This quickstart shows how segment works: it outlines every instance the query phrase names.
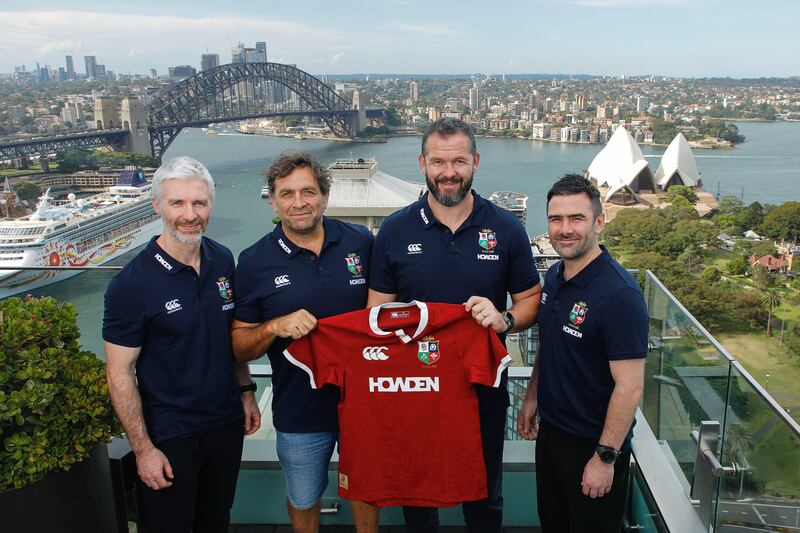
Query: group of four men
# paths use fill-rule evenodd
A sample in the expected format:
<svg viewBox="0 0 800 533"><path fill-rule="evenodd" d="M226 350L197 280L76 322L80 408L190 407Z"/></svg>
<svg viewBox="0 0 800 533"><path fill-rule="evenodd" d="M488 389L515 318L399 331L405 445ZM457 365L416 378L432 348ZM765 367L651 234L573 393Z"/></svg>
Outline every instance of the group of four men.
<svg viewBox="0 0 800 533"><path fill-rule="evenodd" d="M397 300L461 304L481 326L493 329L503 341L508 333L525 330L539 319L541 346L518 421L518 430L524 439L538 439L536 450L538 509L543 531L619 531L622 520L633 417L642 389L643 361L647 348L647 313L637 285L597 242L605 221L597 189L581 176L565 175L547 193L549 238L563 259L548 271L542 291L526 231L515 217L479 196L471 188L480 160L471 126L448 117L433 123L423 137L419 162L429 193L385 220L376 238L365 228L324 216L331 184L330 173L308 154L285 152L265 171L270 203L280 219L274 230L241 253L236 267L228 249L203 236L213 206L214 186L207 169L189 157L174 158L158 169L153 180L153 206L164 222L164 230L112 280L106 293L104 332L111 398L135 453L149 531L189 532L227 531L244 436L260 428L260 413L246 362L268 353L273 371L273 422L277 435L277 450L286 482L289 515L295 532L318 531L321 497L328 484L328 465L338 438L337 405L341 395L336 387L311 388L307 375L282 356L292 341L312 333L320 319ZM508 393L505 372L499 388L476 385L488 498L462 504L468 532L502 531L502 466ZM432 507L403 507L407 530L419 533L438 530L438 512ZM379 510L368 502L351 502L358 532L378 531Z"/></svg>

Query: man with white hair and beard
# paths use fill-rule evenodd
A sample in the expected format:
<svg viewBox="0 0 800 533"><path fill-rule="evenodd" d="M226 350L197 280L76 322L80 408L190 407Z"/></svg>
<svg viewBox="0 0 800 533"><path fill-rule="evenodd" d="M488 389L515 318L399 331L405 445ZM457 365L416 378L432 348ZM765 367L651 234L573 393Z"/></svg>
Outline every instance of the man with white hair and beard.
<svg viewBox="0 0 800 533"><path fill-rule="evenodd" d="M106 291L103 329L110 396L136 458L145 521L149 532L190 533L227 532L239 469L244 435L253 433L260 427L260 416L247 363L234 363L230 334L234 303L231 281L235 265L229 249L203 236L213 207L214 183L206 167L189 157L177 157L165 163L154 173L152 206L162 219L165 230L112 279Z"/></svg>
<svg viewBox="0 0 800 533"><path fill-rule="evenodd" d="M394 301L420 301L462 304L481 326L492 328L504 342L506 334L524 330L535 322L541 289L526 230L514 215L485 200L472 190L473 177L480 162L472 127L460 120L444 118L431 124L424 135L418 161L429 191L416 202L387 218L382 225L375 241L370 268L368 307ZM490 533L502 531L502 460L507 408L509 404L506 371L497 389L476 384L484 459L487 477L487 498L462 504L468 532ZM438 531L438 511L430 507L403 507L407 530L413 533ZM458 435L453 435L454 454L458 445ZM506 306L510 294L511 306Z"/></svg>

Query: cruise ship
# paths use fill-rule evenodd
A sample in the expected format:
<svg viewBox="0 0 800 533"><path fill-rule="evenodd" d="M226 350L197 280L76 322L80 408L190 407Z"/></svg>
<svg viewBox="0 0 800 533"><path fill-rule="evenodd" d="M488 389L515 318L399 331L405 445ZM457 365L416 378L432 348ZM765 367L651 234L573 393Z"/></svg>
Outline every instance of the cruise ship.
<svg viewBox="0 0 800 533"><path fill-rule="evenodd" d="M100 194L79 199L70 192L67 202L55 203L48 189L42 197L34 213L21 218L0 221L0 299L71 277L81 272L83 268L51 270L26 269L21 267L89 267L101 265L114 258L145 243L161 229L160 219L151 206L150 196L151 186L140 169L126 168L120 175L116 184Z"/></svg>

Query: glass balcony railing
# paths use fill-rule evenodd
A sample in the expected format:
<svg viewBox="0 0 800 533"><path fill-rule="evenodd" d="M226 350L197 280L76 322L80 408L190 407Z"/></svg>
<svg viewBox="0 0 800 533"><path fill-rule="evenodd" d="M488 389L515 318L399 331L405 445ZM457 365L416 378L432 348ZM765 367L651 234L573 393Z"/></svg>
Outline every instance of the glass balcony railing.
<svg viewBox="0 0 800 533"><path fill-rule="evenodd" d="M647 357L645 387L635 430L631 492L626 520L629 530L680 533L758 531L800 531L800 426L687 311L652 273L646 272L643 289L650 314L650 353ZM275 435L271 420L271 367L265 357L251 363L251 370L259 385L259 401L264 416L261 430L246 439L238 490L232 515L234 524L288 524L283 480L275 449ZM535 328L509 338L507 343L515 363L510 369L509 388L511 395L504 460L505 521L509 526L536 526L534 443L520 440L516 434L515 421L537 352L538 332ZM104 290L116 269L97 269L29 292L35 296L47 295L75 304L84 347L104 358L101 335ZM323 524L352 524L348 506L336 495L336 456L330 470L331 483L323 501ZM463 524L459 508L441 511L443 525ZM382 513L382 524L402 524L401 510L391 508ZM148 280L142 280L144 291Z"/></svg>

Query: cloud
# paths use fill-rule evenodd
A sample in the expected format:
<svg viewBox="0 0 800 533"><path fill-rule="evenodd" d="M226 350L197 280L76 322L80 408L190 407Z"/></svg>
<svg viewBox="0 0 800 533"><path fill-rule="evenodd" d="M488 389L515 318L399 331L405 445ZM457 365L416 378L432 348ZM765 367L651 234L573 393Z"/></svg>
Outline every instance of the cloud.
<svg viewBox="0 0 800 533"><path fill-rule="evenodd" d="M207 42L211 53L219 53L223 62L229 61L231 46L240 39L251 47L255 41L264 40L292 62L300 64L307 57L318 57L321 46L328 51L348 46L355 37L327 26L316 26L300 21L228 16L192 18L167 15L143 15L110 13L94 11L0 11L0 18L3 22L3 45L11 53L3 53L1 69L27 61L56 60L66 50L97 54L99 61L119 72L125 72L127 68L143 72L143 67L170 64L200 63L201 43ZM154 43L159 53L152 52ZM76 35L82 36L80 41L74 39Z"/></svg>
<svg viewBox="0 0 800 533"><path fill-rule="evenodd" d="M39 54L47 54L53 52L80 52L83 48L83 42L79 40L77 42L70 39L66 39L61 41L46 43L40 46L36 49Z"/></svg>

